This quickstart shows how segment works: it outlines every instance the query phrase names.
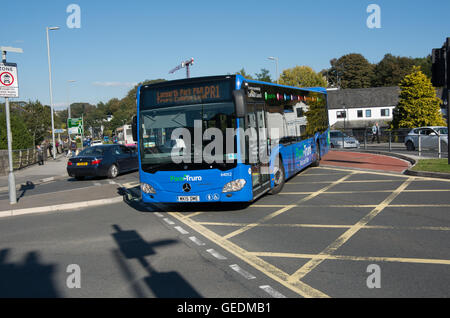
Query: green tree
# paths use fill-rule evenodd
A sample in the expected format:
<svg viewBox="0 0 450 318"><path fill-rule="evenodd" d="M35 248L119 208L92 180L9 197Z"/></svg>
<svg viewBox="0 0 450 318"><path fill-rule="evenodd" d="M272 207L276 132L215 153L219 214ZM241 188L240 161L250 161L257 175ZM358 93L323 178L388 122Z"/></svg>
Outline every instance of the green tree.
<svg viewBox="0 0 450 318"><path fill-rule="evenodd" d="M40 144L51 132L51 107L42 105L39 101L33 101L35 102L29 101L23 108L24 111L23 116L23 121L25 125L28 129L31 135L33 140L32 144L33 148L36 144Z"/></svg>
<svg viewBox="0 0 450 318"><path fill-rule="evenodd" d="M331 67L328 71L328 80L332 86L339 87L343 89L354 88L366 88L371 87L372 80L374 76L374 67L362 54L352 53L351 54L345 55L338 59L333 59L330 61Z"/></svg>
<svg viewBox="0 0 450 318"><path fill-rule="evenodd" d="M255 75L257 80L260 81L272 83L272 79L271 78L270 73L267 69L263 68L260 73L256 73Z"/></svg>
<svg viewBox="0 0 450 318"><path fill-rule="evenodd" d="M326 87L326 80L320 73L316 73L311 67L305 66L296 66L296 67L284 70L281 75L279 81L280 84L285 85L299 87Z"/></svg>
<svg viewBox="0 0 450 318"><path fill-rule="evenodd" d="M246 73L244 68L241 69L241 70L235 73L235 74L240 75L247 79L252 80L254 79L251 75Z"/></svg>
<svg viewBox="0 0 450 318"><path fill-rule="evenodd" d="M414 63L416 66L420 66L422 71L427 77L431 79L432 75L432 59L431 55L426 56L428 57L420 58L416 58L414 59Z"/></svg>
<svg viewBox="0 0 450 318"><path fill-rule="evenodd" d="M446 124L440 111L440 106L443 102L436 95L436 90L432 85L430 79L422 72L418 66L414 66L411 74L405 76L400 85L401 90L399 102L393 113L394 117L390 127L395 129L400 128L411 128L423 126L445 125Z"/></svg>
<svg viewBox="0 0 450 318"><path fill-rule="evenodd" d="M382 60L374 67L374 75L373 79L372 86L377 87L397 86L407 74L410 74L414 65L415 65L415 61L411 58L406 57L394 56L390 54L386 54Z"/></svg>
<svg viewBox="0 0 450 318"><path fill-rule="evenodd" d="M11 129L12 135L12 147L15 151L15 149L25 149L33 147L33 138L21 116L15 113L11 113L10 120ZM6 121L6 117L5 113L0 113L0 149L8 149L7 140Z"/></svg>

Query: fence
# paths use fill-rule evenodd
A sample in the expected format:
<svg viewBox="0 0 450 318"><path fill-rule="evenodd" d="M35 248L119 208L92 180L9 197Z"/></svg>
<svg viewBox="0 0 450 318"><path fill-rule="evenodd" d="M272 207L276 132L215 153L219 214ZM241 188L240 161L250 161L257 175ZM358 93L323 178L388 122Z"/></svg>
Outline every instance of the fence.
<svg viewBox="0 0 450 318"><path fill-rule="evenodd" d="M28 148L30 149L14 150L12 151L13 165L13 169L16 170L21 169L34 164L38 163L38 157L36 149L32 148ZM8 150L0 150L0 175L4 175L8 174L9 168ZM45 161L50 157L50 153L47 147L43 147L44 161ZM59 147L57 151L59 153L63 150Z"/></svg>
<svg viewBox="0 0 450 318"><path fill-rule="evenodd" d="M443 158L448 156L448 135L409 135L411 129L401 129L395 130L381 129L379 137L373 135L371 127L367 129L352 129L340 130L345 133L345 134L354 138L360 143L360 148L367 150L376 150L403 153L419 156Z"/></svg>

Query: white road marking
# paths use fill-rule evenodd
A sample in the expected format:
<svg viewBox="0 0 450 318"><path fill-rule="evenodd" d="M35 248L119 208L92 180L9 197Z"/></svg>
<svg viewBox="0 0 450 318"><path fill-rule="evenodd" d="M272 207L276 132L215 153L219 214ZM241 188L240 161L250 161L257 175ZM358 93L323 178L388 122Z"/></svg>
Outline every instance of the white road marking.
<svg viewBox="0 0 450 318"><path fill-rule="evenodd" d="M163 220L170 225L176 224L174 222L167 218L164 218Z"/></svg>
<svg viewBox="0 0 450 318"><path fill-rule="evenodd" d="M243 276L247 279L249 280L254 279L256 279L256 277L250 273L241 268L239 265L235 264L229 266L238 273Z"/></svg>
<svg viewBox="0 0 450 318"><path fill-rule="evenodd" d="M206 251L216 258L220 260L226 260L227 258L219 253L213 249L209 249Z"/></svg>
<svg viewBox="0 0 450 318"><path fill-rule="evenodd" d="M275 298L285 298L287 297L272 288L271 286L267 285L263 285L258 287L262 289L270 295Z"/></svg>
<svg viewBox="0 0 450 318"><path fill-rule="evenodd" d="M200 240L194 236L190 237L189 238L189 239L199 246L202 246L207 245Z"/></svg>
<svg viewBox="0 0 450 318"><path fill-rule="evenodd" d="M93 186L101 186L101 183L97 182L92 183L95 185Z"/></svg>
<svg viewBox="0 0 450 318"><path fill-rule="evenodd" d="M183 234L188 234L190 233L185 230L180 226L175 226L174 228L182 234L185 235Z"/></svg>
<svg viewBox="0 0 450 318"><path fill-rule="evenodd" d="M164 217L164 215L162 215L162 214L158 212L154 212L154 216L155 215L159 217Z"/></svg>
<svg viewBox="0 0 450 318"><path fill-rule="evenodd" d="M111 184L117 184L115 181L109 180L108 183Z"/></svg>

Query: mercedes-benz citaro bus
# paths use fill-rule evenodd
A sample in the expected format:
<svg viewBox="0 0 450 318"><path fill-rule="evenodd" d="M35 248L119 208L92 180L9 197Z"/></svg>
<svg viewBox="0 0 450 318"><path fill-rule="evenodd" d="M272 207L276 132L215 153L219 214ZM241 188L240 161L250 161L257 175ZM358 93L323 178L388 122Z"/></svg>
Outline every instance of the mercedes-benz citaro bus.
<svg viewBox="0 0 450 318"><path fill-rule="evenodd" d="M184 79L139 86L137 93L137 115L133 119L133 134L138 143L139 161L139 173L142 201L146 203L227 202L250 202L268 192L274 194L280 192L285 182L307 166L318 165L321 158L329 149L329 126L326 88L298 88L245 79L239 75L227 75Z"/></svg>

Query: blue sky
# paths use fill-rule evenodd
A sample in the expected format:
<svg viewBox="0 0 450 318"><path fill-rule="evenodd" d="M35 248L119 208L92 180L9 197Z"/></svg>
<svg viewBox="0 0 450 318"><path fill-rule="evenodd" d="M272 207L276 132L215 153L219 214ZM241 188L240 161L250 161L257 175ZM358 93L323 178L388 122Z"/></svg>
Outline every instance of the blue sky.
<svg viewBox="0 0 450 318"><path fill-rule="evenodd" d="M19 72L20 100L37 100L49 105L48 64L45 31L45 26L61 26L60 30L50 32L54 104L57 109L65 108L67 100L67 80L77 80L70 87L70 101L105 102L114 97L122 98L133 84L148 79L164 78L169 80L186 77L184 69L172 74L167 73L183 60L194 57L196 63L191 69L191 77L233 73L244 67L247 73L253 74L266 67L275 76L275 62L267 60L268 56L278 56L280 71L298 65L308 65L318 71L328 67L331 59L350 53L361 53L372 63L378 62L387 53L404 56L423 57L431 53L432 48L441 46L450 32L450 0L421 1L415 0L314 0L277 0L176 1L130 0L126 1L102 0L49 0L33 1L15 0L2 2L2 26L0 30L0 46L23 47L24 54L8 53L8 61L18 63ZM81 7L81 29L69 29L65 23L69 15L65 10L73 2ZM368 4L379 4L381 11L381 29L369 29L366 25Z"/></svg>

